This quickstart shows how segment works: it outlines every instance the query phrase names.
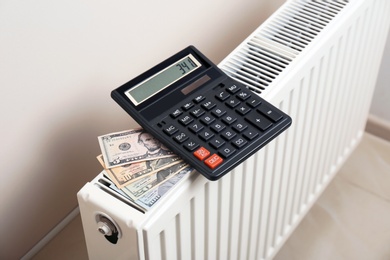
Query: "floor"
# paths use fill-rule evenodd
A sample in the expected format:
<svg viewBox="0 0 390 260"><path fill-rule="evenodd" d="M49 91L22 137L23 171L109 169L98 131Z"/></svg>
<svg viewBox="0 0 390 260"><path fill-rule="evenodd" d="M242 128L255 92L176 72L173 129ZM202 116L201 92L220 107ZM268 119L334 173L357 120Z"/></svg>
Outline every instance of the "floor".
<svg viewBox="0 0 390 260"><path fill-rule="evenodd" d="M361 143L308 213L275 258L279 260L311 259L322 260L352 259L356 260L363 259L386 260L390 259L390 143L366 133Z"/></svg>
<svg viewBox="0 0 390 260"><path fill-rule="evenodd" d="M349 159L294 232L276 256L275 260L305 260L314 259L318 260L357 259L390 259L390 142L367 133L365 133L362 141ZM81 223L79 214L67 227L39 252L33 259L88 259Z"/></svg>

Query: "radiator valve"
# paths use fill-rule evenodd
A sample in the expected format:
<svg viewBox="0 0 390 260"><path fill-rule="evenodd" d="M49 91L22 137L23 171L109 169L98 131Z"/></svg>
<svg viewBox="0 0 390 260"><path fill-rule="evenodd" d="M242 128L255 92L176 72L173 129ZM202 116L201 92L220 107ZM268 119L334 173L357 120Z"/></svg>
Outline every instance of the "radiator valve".
<svg viewBox="0 0 390 260"><path fill-rule="evenodd" d="M98 222L98 231L102 234L107 236L111 236L116 230L115 226L107 219L103 220L102 218L102 221Z"/></svg>
<svg viewBox="0 0 390 260"><path fill-rule="evenodd" d="M120 235L119 230L119 228L114 224L112 220L108 217L102 214L97 214L96 216L97 228L98 232L102 234L108 241L114 244L116 244Z"/></svg>

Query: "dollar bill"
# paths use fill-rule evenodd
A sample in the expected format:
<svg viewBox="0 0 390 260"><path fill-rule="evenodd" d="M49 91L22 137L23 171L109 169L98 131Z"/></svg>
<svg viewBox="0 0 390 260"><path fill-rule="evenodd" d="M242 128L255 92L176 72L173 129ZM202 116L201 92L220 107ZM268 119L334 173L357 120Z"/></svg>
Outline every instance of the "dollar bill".
<svg viewBox="0 0 390 260"><path fill-rule="evenodd" d="M108 185L106 183L104 186L108 187L108 188L124 197L129 200L130 204L135 208L140 210L142 212L146 212L147 210L132 199L125 193L120 189L113 183L112 182L105 169L103 172L104 177L108 179L110 181L107 181Z"/></svg>
<svg viewBox="0 0 390 260"><path fill-rule="evenodd" d="M188 176L193 170L194 169L189 166L186 167L181 169L180 170L180 171L160 185L152 189L147 193L146 193L140 197L134 202L141 207L147 210L148 210L153 206L159 201L160 201L163 196L170 190L181 180L186 176Z"/></svg>
<svg viewBox="0 0 390 260"><path fill-rule="evenodd" d="M173 152L169 150L159 141L142 129L134 129L107 134L98 137L99 144L103 155L106 170L107 169L131 163L154 159L175 156Z"/></svg>
<svg viewBox="0 0 390 260"><path fill-rule="evenodd" d="M114 182L117 187L121 189L125 186L141 178L152 174L178 163L182 161L180 157L176 156L173 157L169 157L133 163L119 166L114 168L106 169L107 174L108 174L110 179ZM103 155L99 155L97 158L101 165L105 167Z"/></svg>
<svg viewBox="0 0 390 260"><path fill-rule="evenodd" d="M172 177L182 169L188 166L185 162L180 161L175 164L162 170L160 170L153 174L148 175L144 177L121 188L121 190L127 194L131 199L136 200L144 194L150 190L158 186L167 180Z"/></svg>
<svg viewBox="0 0 390 260"><path fill-rule="evenodd" d="M151 209L157 202L161 200L163 196L167 194L167 192L173 188L178 182L188 176L194 169L188 166L183 168L178 172L161 184L148 192L144 194L136 200L134 200L114 184L110 182L109 188L127 198L133 205L136 208L142 209L143 211L147 211ZM106 177L110 180L110 179L105 169L103 172Z"/></svg>

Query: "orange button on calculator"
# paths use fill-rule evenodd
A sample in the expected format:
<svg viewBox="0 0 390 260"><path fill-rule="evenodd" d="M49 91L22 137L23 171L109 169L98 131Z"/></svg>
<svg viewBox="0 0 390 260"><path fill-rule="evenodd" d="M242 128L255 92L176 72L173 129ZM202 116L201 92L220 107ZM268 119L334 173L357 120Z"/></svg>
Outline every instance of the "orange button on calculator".
<svg viewBox="0 0 390 260"><path fill-rule="evenodd" d="M223 159L219 156L217 154L213 154L213 155L206 159L205 162L205 163L209 168L213 169L215 168L223 162Z"/></svg>
<svg viewBox="0 0 390 260"><path fill-rule="evenodd" d="M210 151L209 151L205 148L203 147L201 147L192 154L196 155L194 156L200 160L204 160L206 158L210 155Z"/></svg>

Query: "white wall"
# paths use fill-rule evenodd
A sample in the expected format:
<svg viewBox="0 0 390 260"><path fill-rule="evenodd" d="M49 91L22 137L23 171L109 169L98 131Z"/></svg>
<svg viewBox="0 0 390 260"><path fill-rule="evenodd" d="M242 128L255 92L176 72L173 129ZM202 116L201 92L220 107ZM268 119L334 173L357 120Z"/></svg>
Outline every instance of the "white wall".
<svg viewBox="0 0 390 260"><path fill-rule="evenodd" d="M77 206L76 193L87 182L99 173L101 168L95 158L100 153L97 140L98 135L130 128L136 125L129 117L110 97L110 91L119 86L163 59L190 44L195 45L216 63L223 58L278 7L285 1L251 0L236 1L216 0L181 1L177 0L161 1L91 1L51 1L47 0L25 1L1 0L0 7L0 79L1 94L0 111L1 121L0 134L1 138L0 227L0 259L16 259L21 257Z"/></svg>

